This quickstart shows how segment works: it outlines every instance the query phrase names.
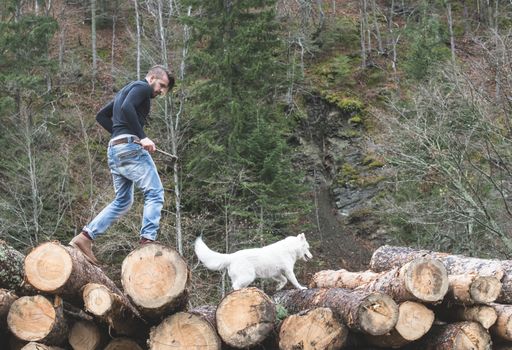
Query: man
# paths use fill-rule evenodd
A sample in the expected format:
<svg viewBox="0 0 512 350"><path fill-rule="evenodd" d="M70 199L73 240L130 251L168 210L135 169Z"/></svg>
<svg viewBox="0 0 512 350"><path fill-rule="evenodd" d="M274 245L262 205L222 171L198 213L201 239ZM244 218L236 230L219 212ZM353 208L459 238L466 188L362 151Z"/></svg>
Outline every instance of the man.
<svg viewBox="0 0 512 350"><path fill-rule="evenodd" d="M143 128L150 109L150 103L151 99L164 94L174 86L174 79L163 66L154 66L148 72L144 80L131 82L120 90L112 101L100 110L96 118L100 125L112 134L108 149L108 164L112 174L115 193L115 199L96 216L90 223L83 227L82 232L71 240L70 245L77 248L83 253L87 260L96 265L100 264L92 252L93 241L102 234L116 221L129 210L133 202L134 184L144 192L144 205L142 225L140 232L140 244L156 241L164 198L164 190L155 165L150 154L156 150L154 142L145 135Z"/></svg>

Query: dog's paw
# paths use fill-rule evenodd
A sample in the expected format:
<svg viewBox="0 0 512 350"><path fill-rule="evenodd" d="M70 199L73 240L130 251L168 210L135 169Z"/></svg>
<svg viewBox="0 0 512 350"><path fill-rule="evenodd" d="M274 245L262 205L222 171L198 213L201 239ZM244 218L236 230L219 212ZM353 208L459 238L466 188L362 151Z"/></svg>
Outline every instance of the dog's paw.
<svg viewBox="0 0 512 350"><path fill-rule="evenodd" d="M304 286L300 286L300 288L298 289L303 290L308 289L308 288Z"/></svg>

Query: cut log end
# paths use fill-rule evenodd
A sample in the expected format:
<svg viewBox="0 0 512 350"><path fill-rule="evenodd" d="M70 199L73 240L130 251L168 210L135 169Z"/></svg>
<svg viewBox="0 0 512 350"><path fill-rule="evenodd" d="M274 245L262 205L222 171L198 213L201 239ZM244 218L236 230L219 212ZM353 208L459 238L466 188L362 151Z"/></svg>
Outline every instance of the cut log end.
<svg viewBox="0 0 512 350"><path fill-rule="evenodd" d="M187 264L181 256L173 249L160 244L153 243L142 246L128 255L123 262L122 267L122 284L126 292L132 299L134 303L143 308L152 309L156 309L164 306L184 293L188 280L189 276Z"/></svg>
<svg viewBox="0 0 512 350"><path fill-rule="evenodd" d="M56 321L57 314L51 302L43 296L26 296L18 299L12 304L7 319L8 327L15 336L22 340L36 342L42 340L51 332Z"/></svg>
<svg viewBox="0 0 512 350"><path fill-rule="evenodd" d="M217 330L221 338L229 345L238 348L244 348L256 345L265 339L273 329L274 325L276 312L275 306L268 296L256 288L244 288L233 292L224 297L218 306L216 313Z"/></svg>
<svg viewBox="0 0 512 350"><path fill-rule="evenodd" d="M104 350L142 350L142 347L141 347L134 341L128 338L118 338L113 340L106 346Z"/></svg>
<svg viewBox="0 0 512 350"><path fill-rule="evenodd" d="M407 341L413 341L419 339L429 331L434 321L435 317L434 312L422 304L415 302L407 301L399 304L399 315L397 323L395 327L396 331Z"/></svg>
<svg viewBox="0 0 512 350"><path fill-rule="evenodd" d="M85 309L93 314L97 316L101 316L111 309L113 301L112 302L111 293L105 286L98 284L92 283L88 283L85 287L83 291L83 297Z"/></svg>
<svg viewBox="0 0 512 350"><path fill-rule="evenodd" d="M300 314L288 316L281 325L279 336L279 348L283 350L308 349L315 350L330 350L339 349L343 347L346 341L349 330L335 319L331 310L327 308L316 308Z"/></svg>
<svg viewBox="0 0 512 350"><path fill-rule="evenodd" d="M487 303L494 302L498 297L501 291L501 285L500 281L496 278L491 276L477 276L471 285L470 292L471 299L478 303Z"/></svg>
<svg viewBox="0 0 512 350"><path fill-rule="evenodd" d="M186 312L180 312L167 318L151 331L149 342L149 346L150 350L192 349L217 350L221 350L221 342L214 327L210 323L200 316Z"/></svg>
<svg viewBox="0 0 512 350"><path fill-rule="evenodd" d="M22 347L20 350L63 350L62 348L53 346L50 346L43 344L35 342L29 342L29 343Z"/></svg>
<svg viewBox="0 0 512 350"><path fill-rule="evenodd" d="M54 292L64 285L68 280L71 274L73 266L72 258L63 246L56 242L46 242L33 249L25 258L25 273L28 283L37 289L44 292Z"/></svg>
<svg viewBox="0 0 512 350"><path fill-rule="evenodd" d="M456 333L454 343L454 350L472 349L479 350L486 350L490 349L490 345L491 341L490 336L487 332L479 323L473 322L465 322L461 327L459 332Z"/></svg>
<svg viewBox="0 0 512 350"><path fill-rule="evenodd" d="M98 328L94 323L87 321L76 321L70 331L68 337L69 343L73 349L88 350L94 350L98 348L101 343L101 334Z"/></svg>
<svg viewBox="0 0 512 350"><path fill-rule="evenodd" d="M381 335L386 333L393 329L398 319L398 308L395 302L387 295L380 293L370 293L363 301L360 305L358 311L358 318L360 321L361 330L366 333L373 335Z"/></svg>
<svg viewBox="0 0 512 350"><path fill-rule="evenodd" d="M420 258L422 259L416 259L408 263L405 278L406 288L419 300L426 302L436 302L442 300L447 292L449 286L448 279L448 275L445 267L441 261L434 259Z"/></svg>

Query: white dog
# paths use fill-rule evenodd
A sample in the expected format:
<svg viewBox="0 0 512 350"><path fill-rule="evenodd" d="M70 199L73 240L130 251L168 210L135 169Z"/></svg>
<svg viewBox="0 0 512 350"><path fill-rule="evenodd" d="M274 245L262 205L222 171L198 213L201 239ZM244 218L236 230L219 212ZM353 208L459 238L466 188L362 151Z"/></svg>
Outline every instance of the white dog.
<svg viewBox="0 0 512 350"><path fill-rule="evenodd" d="M195 252L199 259L208 269L216 271L226 269L231 279L233 288L235 290L246 287L257 278L271 278L278 282L277 291L284 287L288 280L298 289L305 289L307 288L299 284L293 271L296 260L300 259L307 260L307 258L311 259L312 255L309 250L309 245L303 232L297 236L290 236L280 241L261 248L257 248L241 250L231 254L223 254L210 250L199 236L195 242Z"/></svg>

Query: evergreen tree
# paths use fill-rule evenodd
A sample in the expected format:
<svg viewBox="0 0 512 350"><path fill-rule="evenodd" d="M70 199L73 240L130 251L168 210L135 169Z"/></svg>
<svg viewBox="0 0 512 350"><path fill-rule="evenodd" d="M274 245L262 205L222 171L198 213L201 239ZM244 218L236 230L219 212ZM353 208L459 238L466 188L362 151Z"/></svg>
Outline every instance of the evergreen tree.
<svg viewBox="0 0 512 350"><path fill-rule="evenodd" d="M186 1L195 11L197 15L183 19L193 28L193 37L197 50L193 53L192 69L195 80L192 84L193 101L191 113L195 119L188 169L190 184L184 188L195 188L197 197L188 193L189 203L204 203L214 210L222 208L225 219L223 223L228 229L244 227L263 233L273 233L297 217L298 209L303 205L301 198L300 174L294 170L291 161L291 150L284 140L291 127L290 120L285 119L278 103L285 78L284 65L279 61L282 51L274 10L275 1L270 0L208 1Z"/></svg>

